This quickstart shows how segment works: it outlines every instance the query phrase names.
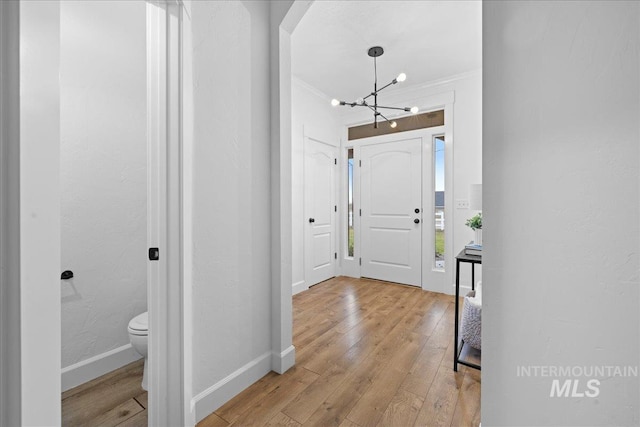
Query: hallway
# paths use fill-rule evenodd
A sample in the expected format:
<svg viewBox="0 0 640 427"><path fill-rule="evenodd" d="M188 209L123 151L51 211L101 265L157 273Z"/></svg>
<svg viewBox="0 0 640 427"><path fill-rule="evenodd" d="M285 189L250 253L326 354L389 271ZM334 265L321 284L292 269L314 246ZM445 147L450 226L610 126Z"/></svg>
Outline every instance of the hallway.
<svg viewBox="0 0 640 427"><path fill-rule="evenodd" d="M199 423L200 427L233 425L348 426L382 425L389 426L477 426L480 421L480 371L461 366L458 373L453 373L453 351L454 297L423 291L418 288L365 279L338 277L317 285L293 297L294 343L296 350L296 366L283 375L270 373Z"/></svg>

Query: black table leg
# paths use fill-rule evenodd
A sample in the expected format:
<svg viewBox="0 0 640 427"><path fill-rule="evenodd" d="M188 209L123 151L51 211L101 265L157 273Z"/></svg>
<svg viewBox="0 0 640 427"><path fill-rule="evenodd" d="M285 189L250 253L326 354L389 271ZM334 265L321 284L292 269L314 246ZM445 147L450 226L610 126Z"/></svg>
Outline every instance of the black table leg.
<svg viewBox="0 0 640 427"><path fill-rule="evenodd" d="M454 340L454 371L458 372L458 365L461 364L480 370L481 368L479 365L459 359L461 353L464 348L465 340L461 340L459 330L460 324L459 319L460 309L459 305L460 293L460 264L463 262L471 264L472 271L471 272L471 290L475 292L475 264L482 264L481 256L474 256L466 255L464 249L456 256L455 299Z"/></svg>
<svg viewBox="0 0 640 427"><path fill-rule="evenodd" d="M476 264L472 263L472 282L471 287L472 291L475 290L475 265Z"/></svg>
<svg viewBox="0 0 640 427"><path fill-rule="evenodd" d="M456 280L455 303L455 309L454 332L454 371L457 372L458 362L458 332L459 302L459 291L460 269L460 261L456 259Z"/></svg>

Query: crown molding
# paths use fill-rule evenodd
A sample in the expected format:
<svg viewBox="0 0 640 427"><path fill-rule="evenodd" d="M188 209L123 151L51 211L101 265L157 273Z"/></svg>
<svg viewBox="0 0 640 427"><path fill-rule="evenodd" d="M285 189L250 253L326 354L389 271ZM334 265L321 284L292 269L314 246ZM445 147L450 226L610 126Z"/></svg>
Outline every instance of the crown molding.
<svg viewBox="0 0 640 427"><path fill-rule="evenodd" d="M419 83L412 85L403 87L395 90L391 93L387 94L387 96L392 96L395 98L403 98L405 94L415 93L424 90L448 84L478 76L482 76L482 69L478 69L466 72L427 82Z"/></svg>
<svg viewBox="0 0 640 427"><path fill-rule="evenodd" d="M330 103L332 98L323 92L308 83L300 78L296 76L292 75L292 81L296 84L302 87L316 96Z"/></svg>

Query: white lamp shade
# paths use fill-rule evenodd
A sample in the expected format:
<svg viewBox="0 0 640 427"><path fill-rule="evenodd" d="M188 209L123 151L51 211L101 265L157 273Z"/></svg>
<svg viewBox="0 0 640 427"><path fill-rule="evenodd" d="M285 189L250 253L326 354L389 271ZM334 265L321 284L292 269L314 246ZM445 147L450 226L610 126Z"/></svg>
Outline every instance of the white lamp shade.
<svg viewBox="0 0 640 427"><path fill-rule="evenodd" d="M471 184L469 194L469 208L472 210L482 210L482 184Z"/></svg>

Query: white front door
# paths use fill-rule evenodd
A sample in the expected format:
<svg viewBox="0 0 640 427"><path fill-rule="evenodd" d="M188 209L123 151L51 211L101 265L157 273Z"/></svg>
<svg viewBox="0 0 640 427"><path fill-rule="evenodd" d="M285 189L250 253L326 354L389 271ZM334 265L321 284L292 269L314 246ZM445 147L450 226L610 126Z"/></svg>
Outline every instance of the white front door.
<svg viewBox="0 0 640 427"><path fill-rule="evenodd" d="M307 285L311 286L335 276L335 269L337 257L335 248L335 227L336 209L335 194L336 190L337 148L309 138L305 138L304 190L305 204L304 208L305 216L304 220L305 234L305 280Z"/></svg>
<svg viewBox="0 0 640 427"><path fill-rule="evenodd" d="M386 143L364 146L361 150L361 225L362 233L361 237L362 257L361 276L417 286L421 286L422 171L421 162L421 137L411 139L399 139Z"/></svg>

